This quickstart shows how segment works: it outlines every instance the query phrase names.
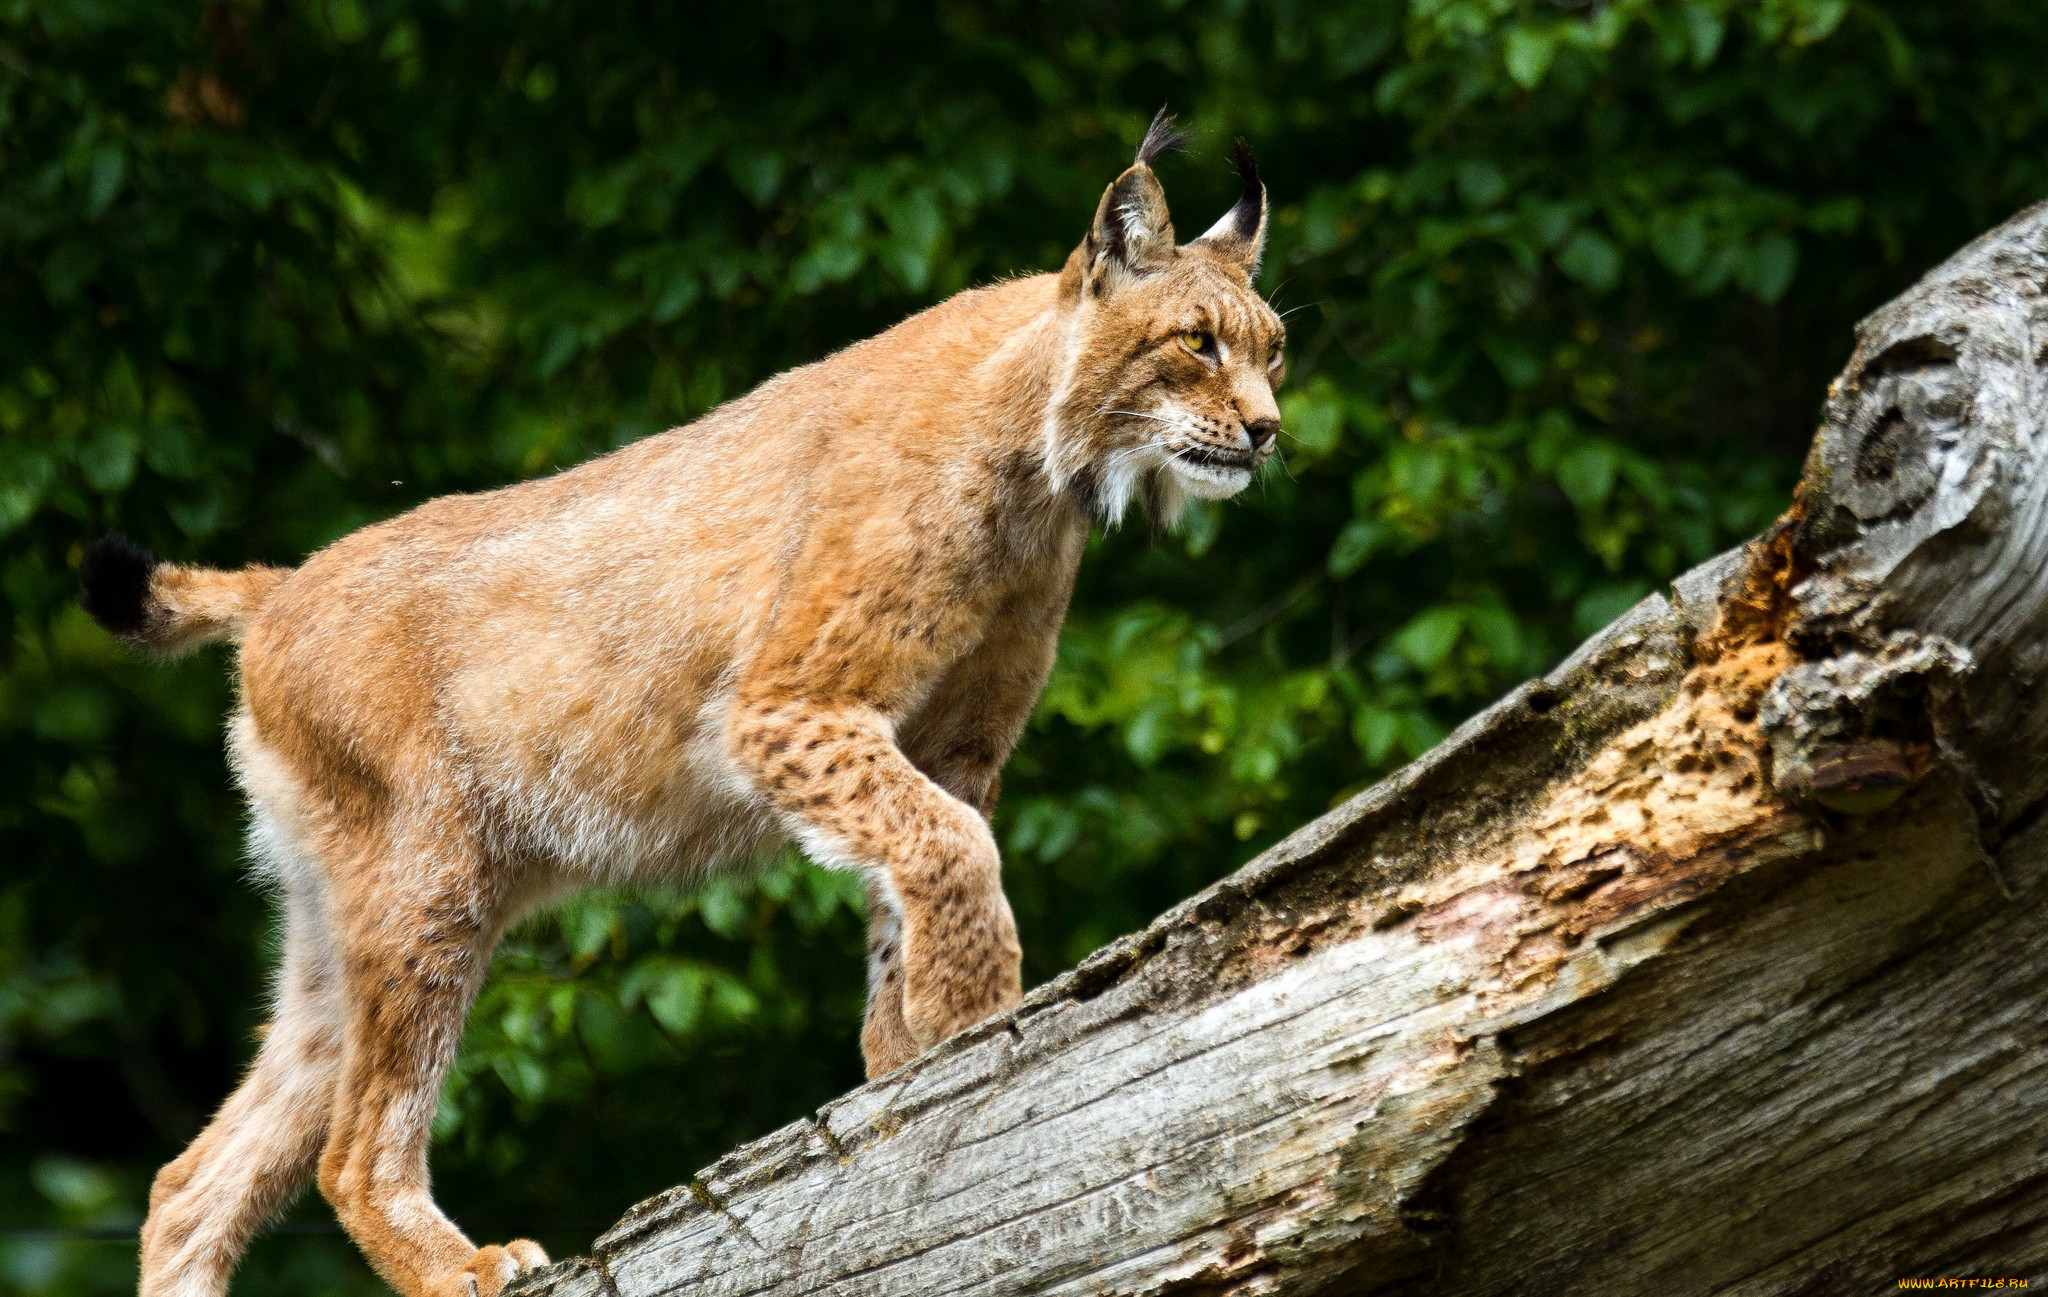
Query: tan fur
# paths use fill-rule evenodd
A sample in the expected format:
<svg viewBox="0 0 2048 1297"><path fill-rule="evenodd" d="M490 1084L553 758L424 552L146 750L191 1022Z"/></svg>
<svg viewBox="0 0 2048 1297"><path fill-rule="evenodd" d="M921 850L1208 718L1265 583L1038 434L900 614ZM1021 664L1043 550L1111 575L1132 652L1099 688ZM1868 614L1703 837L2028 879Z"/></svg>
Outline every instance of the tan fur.
<svg viewBox="0 0 2048 1297"><path fill-rule="evenodd" d="M146 628L135 638L157 652L177 654L220 639L242 639L252 618L291 574L289 569L255 566L237 571L222 571L164 564L151 573L148 596L152 615Z"/></svg>
<svg viewBox="0 0 2048 1297"><path fill-rule="evenodd" d="M1019 948L989 824L1000 770L1045 682L1091 517L1113 522L1134 502L1168 523L1187 497L1234 494L1273 450L1281 325L1252 287L1265 206L1247 157L1247 197L1207 238L1176 248L1148 151L1106 193L1093 230L1062 271L968 292L681 427L559 475L485 494L442 498L338 541L292 572L213 573L158 567L150 578L149 642L175 647L223 634L241 637L242 706L232 726L232 759L254 809L254 850L282 890L289 925L275 1021L247 1077L199 1139L157 1177L144 1233L141 1290L151 1296L220 1294L248 1235L312 1174L378 1272L407 1297L492 1297L512 1274L545 1260L530 1241L478 1249L438 1211L428 1189L427 1146L438 1092L495 942L519 916L586 884L692 879L793 837L820 862L862 870L873 901L870 1007L862 1045L873 1076L1019 999Z"/></svg>

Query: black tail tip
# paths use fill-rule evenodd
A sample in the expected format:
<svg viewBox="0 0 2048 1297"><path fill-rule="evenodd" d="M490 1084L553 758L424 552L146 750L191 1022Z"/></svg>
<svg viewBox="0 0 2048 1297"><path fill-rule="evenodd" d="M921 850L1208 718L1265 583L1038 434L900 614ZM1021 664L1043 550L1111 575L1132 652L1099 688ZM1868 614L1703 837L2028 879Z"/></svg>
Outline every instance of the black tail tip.
<svg viewBox="0 0 2048 1297"><path fill-rule="evenodd" d="M133 638L147 627L150 578L159 561L150 551L118 534L109 534L96 539L86 550L79 567L82 606L99 624L116 635Z"/></svg>

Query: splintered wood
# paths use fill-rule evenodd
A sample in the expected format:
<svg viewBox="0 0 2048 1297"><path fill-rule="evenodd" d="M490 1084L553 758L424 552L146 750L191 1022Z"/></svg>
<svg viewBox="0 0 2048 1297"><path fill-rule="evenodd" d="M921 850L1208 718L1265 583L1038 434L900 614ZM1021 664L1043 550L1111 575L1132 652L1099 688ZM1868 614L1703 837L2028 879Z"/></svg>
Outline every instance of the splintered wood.
<svg viewBox="0 0 2048 1297"><path fill-rule="evenodd" d="M1763 692L1791 661L1783 643L1771 642L1739 648L1689 671L1670 707L1625 732L1556 790L1512 849L1506 868L1532 900L1518 944L1502 962L1502 982L1492 1003L1550 977L1586 937L1616 930L1695 899L1738 872L1819 847L1818 829L1776 794L1764 768L1765 745L1754 722Z"/></svg>

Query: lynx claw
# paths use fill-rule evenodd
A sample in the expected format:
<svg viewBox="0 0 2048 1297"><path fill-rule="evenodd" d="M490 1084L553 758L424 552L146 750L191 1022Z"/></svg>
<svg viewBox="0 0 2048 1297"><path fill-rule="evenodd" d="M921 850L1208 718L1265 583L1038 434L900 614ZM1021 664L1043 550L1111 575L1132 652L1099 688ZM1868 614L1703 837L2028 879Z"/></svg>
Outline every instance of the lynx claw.
<svg viewBox="0 0 2048 1297"><path fill-rule="evenodd" d="M532 1240L516 1239L504 1245L487 1245L477 1249L468 1263L459 1271L453 1297L497 1297L509 1281L519 1273L545 1266L550 1262L543 1249Z"/></svg>

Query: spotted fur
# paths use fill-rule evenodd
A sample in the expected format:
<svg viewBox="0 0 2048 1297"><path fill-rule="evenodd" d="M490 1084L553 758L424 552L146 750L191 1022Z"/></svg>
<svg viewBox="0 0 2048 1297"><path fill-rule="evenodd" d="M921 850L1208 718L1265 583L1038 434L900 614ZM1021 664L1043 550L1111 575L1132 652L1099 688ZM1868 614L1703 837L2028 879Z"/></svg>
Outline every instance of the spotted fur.
<svg viewBox="0 0 2048 1297"><path fill-rule="evenodd" d="M445 497L341 539L296 569L209 573L109 548L86 575L111 629L166 652L218 637L240 642L241 701L230 731L234 767L253 809L252 852L281 894L287 929L271 1028L243 1082L196 1141L156 1178L143 1237L141 1290L152 1297L219 1295L252 1231L313 1176L375 1268L405 1297L493 1297L512 1274L545 1261L532 1242L477 1248L433 1204L426 1155L437 1094L496 941L517 917L587 884L692 880L792 839L822 862L862 872L872 901L870 1004L861 1044L872 1076L1018 1000L1020 951L988 822L1002 766L1045 682L1091 518L1113 524L1134 504L1169 523L1186 499L1236 493L1274 450L1282 326L1250 283L1264 229L1264 195L1246 155L1247 196L1208 236L1178 247L1150 159L1174 140L1162 119L1139 160L1106 190L1088 234L1061 271L964 293L817 364L788 373L696 421L561 474L481 495Z"/></svg>

